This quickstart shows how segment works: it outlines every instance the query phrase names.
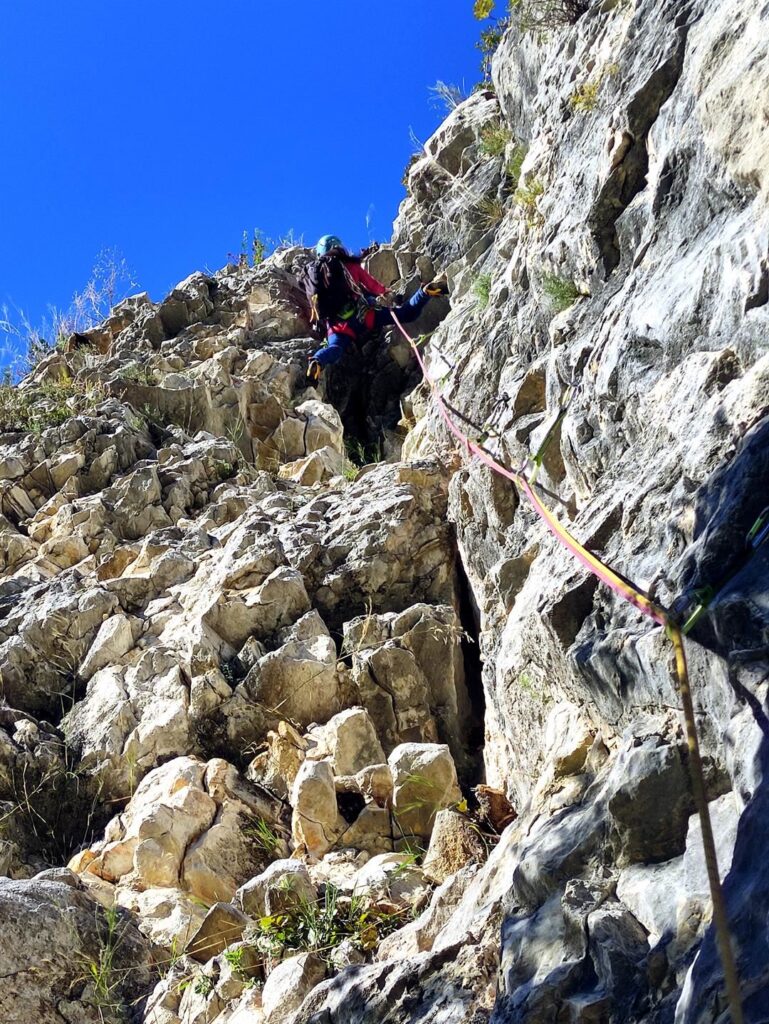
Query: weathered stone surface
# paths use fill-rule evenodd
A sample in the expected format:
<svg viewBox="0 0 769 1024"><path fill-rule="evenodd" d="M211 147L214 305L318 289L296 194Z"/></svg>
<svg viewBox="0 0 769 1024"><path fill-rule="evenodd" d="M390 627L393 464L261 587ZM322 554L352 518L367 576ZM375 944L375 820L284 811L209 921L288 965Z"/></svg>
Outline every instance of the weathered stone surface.
<svg viewBox="0 0 769 1024"><path fill-rule="evenodd" d="M294 908L302 902L313 903L317 897L316 887L312 882L304 864L294 860L276 860L263 872L240 887L235 894L234 901L249 917L257 919L264 916L284 913L287 909Z"/></svg>
<svg viewBox="0 0 769 1024"><path fill-rule="evenodd" d="M385 756L369 714L363 708L352 708L341 712L332 718L322 727L311 734L317 745L308 755L314 759L328 758L336 776L354 775L368 767L384 763Z"/></svg>
<svg viewBox="0 0 769 1024"><path fill-rule="evenodd" d="M0 1011L6 1024L59 1024L63 1019L68 1021L97 1019L99 995L90 981L89 964L99 965L102 952L108 942L109 926L103 910L87 894L59 881L13 881L3 878L0 882L0 918L3 922L5 938L0 956L0 970L6 981L0 992ZM149 988L152 976L152 960L149 946L125 912L118 912L114 925L113 984L112 999L125 1010ZM38 972L45 965L44 978Z"/></svg>
<svg viewBox="0 0 769 1024"><path fill-rule="evenodd" d="M194 959L205 962L239 940L242 936L248 922L248 917L231 904L218 902L211 907L202 923L189 941L185 951Z"/></svg>
<svg viewBox="0 0 769 1024"><path fill-rule="evenodd" d="M350 965L349 950L339 953L340 974L316 987L290 1024L421 1020L433 1024L558 1020L711 1024L723 1010L722 985L691 804L677 694L665 632L594 580L558 543L512 484L480 464L448 431L403 337L367 338L313 388L301 387L313 340L296 275L312 252L291 245L256 266L190 276L159 303L138 295L46 357L19 387L34 413L34 430L0 427L0 820L0 871L24 878L70 857L87 893L60 876L74 898L123 907L170 957L202 922L200 900L225 902L277 857L306 864L313 888L331 883L349 896L365 863L402 846L396 817L409 818L421 844L460 795L451 782L438 802L419 790L410 767L382 765L405 744L446 744L464 784L479 780L477 820L500 840L483 866L450 877L423 916L385 941L381 963ZM411 164L393 241L370 255L368 266L399 293L445 271L451 298L429 303L412 332L432 332L421 351L458 425L511 468L540 451L537 493L572 534L664 606L682 612L708 586L716 595L686 641L692 689L748 1021L763 1021L766 984L766 857L767 549L745 539L765 506L769 396L767 232L767 9L746 0L606 2L542 33L521 32L519 3L492 65L494 84L457 105ZM145 1015L152 1024L229 1024L263 1018L260 1000L222 955L197 968L179 961ZM24 1005L16 1019L91 1024L99 1015L89 993L58 957L49 977L4 967L6 1001L35 979L39 1004ZM343 746L324 729L349 708L365 707L377 736ZM340 476L345 441L384 460ZM287 798L293 799L295 850L286 843ZM88 834L122 806L99 844ZM243 783L223 756L275 795ZM130 995L135 1016L151 985Z"/></svg>
<svg viewBox="0 0 769 1024"><path fill-rule="evenodd" d="M688 821L694 806L687 775L680 752L676 747L650 741L622 752L614 774L623 781L610 798L607 807L616 846L617 862L622 865L642 861L663 861L683 852Z"/></svg>
<svg viewBox="0 0 769 1024"><path fill-rule="evenodd" d="M109 907L116 903L136 914L140 931L159 947L169 951L182 951L206 918L206 907L198 900L174 887L154 887L138 889L130 885L114 886L85 871L82 875L82 880L93 897Z"/></svg>
<svg viewBox="0 0 769 1024"><path fill-rule="evenodd" d="M300 844L311 857L320 858L327 852L346 826L337 809L337 801L332 766L326 761L305 761L298 773L291 792L292 818L292 834L295 844Z"/></svg>
<svg viewBox="0 0 769 1024"><path fill-rule="evenodd" d="M374 903L384 903L400 911L418 904L426 895L429 888L429 882L421 868L415 865L412 858L405 854L395 853L384 853L373 857L355 873L352 884L352 893L363 894Z"/></svg>
<svg viewBox="0 0 769 1024"><path fill-rule="evenodd" d="M99 629L89 651L80 668L79 673L82 678L87 680L98 670L121 659L133 646L135 641L134 630L130 621L125 615L117 614L106 620Z"/></svg>
<svg viewBox="0 0 769 1024"><path fill-rule="evenodd" d="M432 742L439 739L448 743L455 758L461 763L466 757L472 717L466 685L460 640L462 632L457 616L451 607L417 604L401 613L358 617L345 624L345 648L352 654L352 676L363 703L376 723L386 753L400 742Z"/></svg>
<svg viewBox="0 0 769 1024"><path fill-rule="evenodd" d="M462 800L458 786L455 766L447 746L436 744L406 743L395 748L388 759L394 782L393 801L393 813L403 833L429 837L433 829L437 813L442 809Z"/></svg>
<svg viewBox="0 0 769 1024"><path fill-rule="evenodd" d="M279 479L292 480L305 486L310 486L334 478L344 472L344 460L341 453L334 447L327 445L302 458L289 462L281 466L278 472Z"/></svg>
<svg viewBox="0 0 769 1024"><path fill-rule="evenodd" d="M337 665L336 647L326 628L317 616L312 616L313 634L296 640L291 640L261 658L248 675L243 685L249 696L277 716L286 717L304 726L314 721L326 721L340 710L341 696Z"/></svg>
<svg viewBox="0 0 769 1024"><path fill-rule="evenodd" d="M307 995L325 976L325 966L320 958L312 954L303 954L288 959L279 964L268 976L262 994L262 1006L267 1024L282 1024L290 1019L293 1011L297 1010Z"/></svg>
<svg viewBox="0 0 769 1024"><path fill-rule="evenodd" d="M278 805L238 779L236 771L222 761L202 762L192 757L176 759L149 773L138 787L126 810L107 827L105 841L92 847L93 858L86 861L80 869L113 882L134 881L146 887L175 887L209 903L230 900L238 887L260 867L265 854L248 835L247 826L253 816L267 817L274 822L281 816Z"/></svg>
<svg viewBox="0 0 769 1024"><path fill-rule="evenodd" d="M436 815L429 847L423 863L423 869L427 877L432 881L439 884L471 862L482 863L486 856L486 849L482 838L466 817L454 811L442 810Z"/></svg>
<svg viewBox="0 0 769 1024"><path fill-rule="evenodd" d="M281 798L287 797L304 760L307 744L298 731L285 721L280 721L277 730L267 733L267 748L263 753L256 756L247 769L247 777L253 781L262 785Z"/></svg>

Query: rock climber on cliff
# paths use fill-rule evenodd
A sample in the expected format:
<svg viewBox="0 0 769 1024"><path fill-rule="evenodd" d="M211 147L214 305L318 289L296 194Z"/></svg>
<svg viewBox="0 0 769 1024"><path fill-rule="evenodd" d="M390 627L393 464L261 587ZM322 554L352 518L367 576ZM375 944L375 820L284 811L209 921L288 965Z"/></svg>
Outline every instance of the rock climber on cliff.
<svg viewBox="0 0 769 1024"><path fill-rule="evenodd" d="M404 323L415 321L431 297L449 294L446 282L440 279L420 286L411 298L391 310L395 298L390 290L367 272L362 265L361 258L351 255L337 236L324 234L316 246L317 259L305 270L304 285L311 307L312 322L327 333L327 344L312 354L307 371L308 383L319 379L324 368L339 361L351 345L367 333L394 323L392 312Z"/></svg>

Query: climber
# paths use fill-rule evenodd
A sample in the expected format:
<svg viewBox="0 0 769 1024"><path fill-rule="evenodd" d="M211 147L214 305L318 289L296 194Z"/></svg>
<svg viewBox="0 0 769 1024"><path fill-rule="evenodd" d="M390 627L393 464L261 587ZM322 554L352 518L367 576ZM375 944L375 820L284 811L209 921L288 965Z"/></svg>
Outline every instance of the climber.
<svg viewBox="0 0 769 1024"><path fill-rule="evenodd" d="M307 373L307 382L317 382L324 368L339 361L352 343L366 333L394 323L391 311L395 298L390 290L370 275L362 266L361 258L351 255L337 236L325 235L319 241L315 250L318 258L304 272L304 285L311 307L312 323L327 332L327 344L311 355ZM418 317L429 298L449 294L445 280L439 279L420 287L409 300L395 307L393 311L402 322L411 322Z"/></svg>

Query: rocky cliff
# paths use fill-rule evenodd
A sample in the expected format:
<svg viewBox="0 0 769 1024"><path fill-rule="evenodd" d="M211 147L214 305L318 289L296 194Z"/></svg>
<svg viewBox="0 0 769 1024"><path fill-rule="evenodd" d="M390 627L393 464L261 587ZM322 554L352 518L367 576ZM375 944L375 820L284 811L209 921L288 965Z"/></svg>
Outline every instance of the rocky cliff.
<svg viewBox="0 0 769 1024"><path fill-rule="evenodd" d="M371 340L312 389L304 387L305 358L314 347L295 276L310 254L293 247L256 266L192 275L159 304L140 294L120 303L101 326L71 338L3 399L0 444L0 822L0 1009L7 1024L137 1021L146 1024L361 1024L373 1022L714 1021L728 1018L669 640L663 631L596 581L547 531L522 494L471 456L447 429L405 339L395 331ZM461 430L510 467L539 452L538 491L574 536L669 609L707 606L686 641L708 793L747 1020L769 1020L767 901L767 548L745 540L767 503L769 408L769 7L738 0L601 0L575 23L536 37L512 22L493 61L493 85L459 105L412 163L392 242L369 254L371 272L406 293L439 270L448 272L451 301L433 300L417 327L429 370Z"/></svg>

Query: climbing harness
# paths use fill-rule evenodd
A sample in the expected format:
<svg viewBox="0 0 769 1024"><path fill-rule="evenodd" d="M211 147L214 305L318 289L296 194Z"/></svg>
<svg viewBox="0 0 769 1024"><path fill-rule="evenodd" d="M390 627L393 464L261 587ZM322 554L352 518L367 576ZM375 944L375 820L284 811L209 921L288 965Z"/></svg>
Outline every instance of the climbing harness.
<svg viewBox="0 0 769 1024"><path fill-rule="evenodd" d="M539 499L533 488L534 481L526 473L528 462L538 468L545 450L563 419L574 396L573 385L565 397L557 416L534 457L527 459L518 470L506 468L483 447L463 433L453 420L448 405L430 375L420 350L393 312L393 320L410 344L444 422L470 456L475 456L492 471L509 480L524 493L540 518L555 537L589 572L644 615L663 627L673 647L676 677L685 719L693 796L701 824L704 853L713 910L713 920L723 971L732 1024L743 1024L742 1000L718 866L702 767L697 729L681 627L677 617L583 546ZM769 535L769 507L761 514L748 535L749 545L760 545Z"/></svg>

